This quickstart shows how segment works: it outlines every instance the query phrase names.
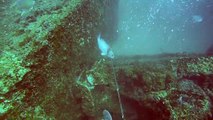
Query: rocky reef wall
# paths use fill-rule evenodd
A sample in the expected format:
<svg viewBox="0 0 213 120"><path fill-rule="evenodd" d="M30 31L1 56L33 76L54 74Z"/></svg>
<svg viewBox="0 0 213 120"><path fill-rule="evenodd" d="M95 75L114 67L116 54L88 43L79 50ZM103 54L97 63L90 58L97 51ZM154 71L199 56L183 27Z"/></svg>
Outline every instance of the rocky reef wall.
<svg viewBox="0 0 213 120"><path fill-rule="evenodd" d="M106 72L110 73L110 68L102 66L97 63L102 63L106 61L99 60L99 51L96 44L96 38L99 32L105 27L111 25L105 23L106 7L113 9L117 6L110 7L113 1L107 0L74 0L70 1L64 0L59 2L47 0L48 1L42 1L38 0L26 9L21 9L18 3L14 4L7 3L3 12L5 17L0 24L5 26L5 29L1 30L7 34L1 34L1 45L0 62L1 66L0 71L0 96L0 119L57 119L70 120L102 118L102 110L109 108L117 109L116 105L114 106L112 98L114 89L113 83L113 79L110 79L110 74L106 76ZM107 93L105 94L96 94L92 91L97 91Z"/></svg>
<svg viewBox="0 0 213 120"><path fill-rule="evenodd" d="M169 55L163 55L162 57L158 56L154 56L150 57L146 56L138 56L130 58L121 58L114 61L116 71L119 84L121 88L121 92L126 119L137 120L135 119L145 118L149 120L171 120L196 119L203 120L212 118L212 102L213 71L212 67L213 63L213 57L194 55L177 55L173 56Z"/></svg>

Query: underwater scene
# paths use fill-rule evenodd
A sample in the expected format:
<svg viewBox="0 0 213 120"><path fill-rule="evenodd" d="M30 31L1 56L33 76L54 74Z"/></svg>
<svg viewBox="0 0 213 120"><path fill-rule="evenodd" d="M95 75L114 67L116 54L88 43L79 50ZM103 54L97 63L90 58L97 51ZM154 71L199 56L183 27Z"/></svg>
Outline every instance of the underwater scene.
<svg viewBox="0 0 213 120"><path fill-rule="evenodd" d="M0 116L0 120L213 120L213 0L0 0Z"/></svg>

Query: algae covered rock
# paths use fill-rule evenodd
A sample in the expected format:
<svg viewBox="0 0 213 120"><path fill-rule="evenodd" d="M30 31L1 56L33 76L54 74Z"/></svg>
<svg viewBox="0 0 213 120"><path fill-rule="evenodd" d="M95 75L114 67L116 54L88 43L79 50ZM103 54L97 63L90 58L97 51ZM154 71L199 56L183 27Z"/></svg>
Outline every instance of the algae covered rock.
<svg viewBox="0 0 213 120"><path fill-rule="evenodd" d="M105 69L101 67L101 64L97 62L99 59L98 55L98 50L96 46L96 35L104 26L104 18L105 8L104 1L94 0L90 1L86 0L75 0L69 1L65 0L61 1L54 0L54 1L49 0L45 1L38 0L34 1L19 0L15 2L17 3L3 2L7 6L2 13L9 15L0 21L0 25L4 26L1 30L1 42L0 46L1 50L0 55L0 95L0 118L4 119L79 119L102 116L101 112L107 105L112 106L111 96L112 96L111 92L114 91L114 86L110 87L106 87L114 80L106 81L108 76ZM103 96L95 93L97 89L101 89L109 88ZM88 86L92 86L92 90L88 90ZM100 111L100 115L94 114L98 111ZM78 76L82 76L79 81L78 80ZM103 101L98 104L98 101Z"/></svg>
<svg viewBox="0 0 213 120"><path fill-rule="evenodd" d="M158 58L154 60L147 61L143 59L143 60L133 58L133 59L130 58L124 61L121 59L117 59L115 67L116 67L119 85L121 85L121 97L123 100L123 104L126 118L133 119L138 119L142 118L163 120L168 119L174 120L179 119L208 119L212 117L211 109L212 107L212 77L211 66L212 62L211 57L193 57L171 58Z"/></svg>

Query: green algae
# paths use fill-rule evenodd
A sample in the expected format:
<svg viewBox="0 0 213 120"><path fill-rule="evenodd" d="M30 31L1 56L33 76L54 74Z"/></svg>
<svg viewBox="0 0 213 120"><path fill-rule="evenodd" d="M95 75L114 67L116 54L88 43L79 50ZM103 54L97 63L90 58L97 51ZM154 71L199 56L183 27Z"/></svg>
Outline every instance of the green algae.
<svg viewBox="0 0 213 120"><path fill-rule="evenodd" d="M26 68L22 65L22 61L19 57L14 54L9 52L5 52L3 57L1 57L0 66L1 64L0 73L1 73L0 76L1 76L0 93L3 94L7 93L12 86L23 79L23 77L26 73L30 71L30 69Z"/></svg>

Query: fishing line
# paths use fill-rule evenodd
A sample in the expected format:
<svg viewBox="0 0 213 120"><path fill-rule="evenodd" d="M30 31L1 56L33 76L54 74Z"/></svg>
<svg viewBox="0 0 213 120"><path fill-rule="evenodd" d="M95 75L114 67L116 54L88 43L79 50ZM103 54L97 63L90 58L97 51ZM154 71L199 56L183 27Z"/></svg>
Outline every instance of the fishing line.
<svg viewBox="0 0 213 120"><path fill-rule="evenodd" d="M116 87L117 94L119 102L120 110L121 114L121 118L124 120L125 120L124 114L123 105L121 99L119 86L117 81L114 67L113 60L111 60L113 72L114 80Z"/></svg>

